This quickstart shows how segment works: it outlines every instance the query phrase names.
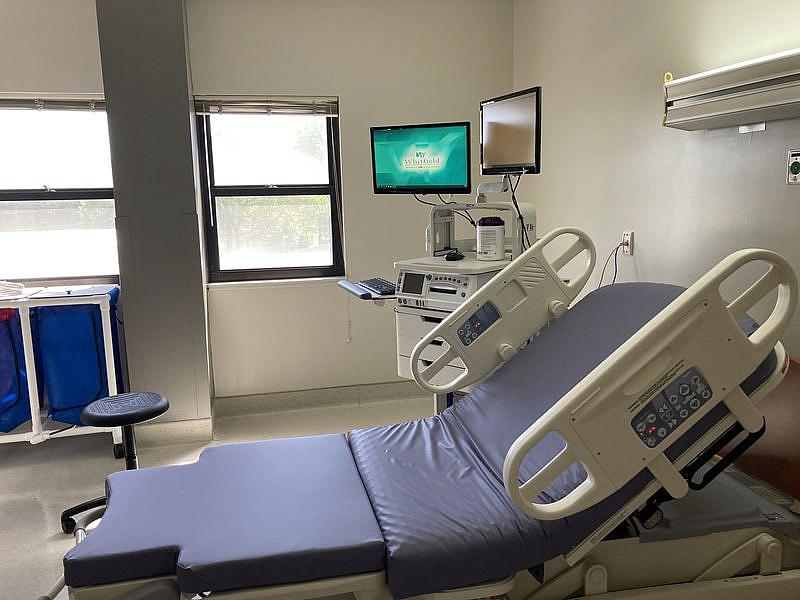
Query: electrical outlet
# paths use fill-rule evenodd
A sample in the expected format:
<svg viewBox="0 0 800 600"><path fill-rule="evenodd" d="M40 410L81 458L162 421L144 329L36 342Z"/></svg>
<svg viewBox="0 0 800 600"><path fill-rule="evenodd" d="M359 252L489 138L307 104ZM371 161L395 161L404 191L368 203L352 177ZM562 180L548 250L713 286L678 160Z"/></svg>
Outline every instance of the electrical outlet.
<svg viewBox="0 0 800 600"><path fill-rule="evenodd" d="M787 184L793 185L800 184L800 149L793 149L788 151L787 178Z"/></svg>
<svg viewBox="0 0 800 600"><path fill-rule="evenodd" d="M628 255L633 255L634 251L634 231L623 231L622 236L622 250L623 254Z"/></svg>

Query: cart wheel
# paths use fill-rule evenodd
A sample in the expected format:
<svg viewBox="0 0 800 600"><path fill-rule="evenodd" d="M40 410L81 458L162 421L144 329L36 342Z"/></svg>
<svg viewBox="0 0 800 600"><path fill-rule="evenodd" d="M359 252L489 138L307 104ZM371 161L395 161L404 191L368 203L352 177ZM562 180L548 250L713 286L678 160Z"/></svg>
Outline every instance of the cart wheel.
<svg viewBox="0 0 800 600"><path fill-rule="evenodd" d="M61 525L62 531L66 534L71 534L74 532L76 524L75 520L72 518L68 518L61 521Z"/></svg>
<svg viewBox="0 0 800 600"><path fill-rule="evenodd" d="M125 457L125 452L123 444L119 443L115 443L113 447L113 453L115 458L117 459L121 459Z"/></svg>

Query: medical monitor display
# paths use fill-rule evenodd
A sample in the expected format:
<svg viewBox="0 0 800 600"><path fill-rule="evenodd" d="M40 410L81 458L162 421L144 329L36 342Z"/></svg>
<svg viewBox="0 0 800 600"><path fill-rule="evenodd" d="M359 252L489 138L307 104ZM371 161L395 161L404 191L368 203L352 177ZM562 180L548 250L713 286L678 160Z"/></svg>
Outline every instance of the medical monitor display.
<svg viewBox="0 0 800 600"><path fill-rule="evenodd" d="M402 292L417 295L422 294L425 277L423 274L411 273L405 273L403 283Z"/></svg>
<svg viewBox="0 0 800 600"><path fill-rule="evenodd" d="M541 137L540 127L541 87L536 87L482 102L480 107L481 117L481 174L510 174L539 173Z"/></svg>
<svg viewBox="0 0 800 600"><path fill-rule="evenodd" d="M408 194L443 193L471 193L470 162L470 126L468 122L451 123L382 127L371 127L373 181L374 193L404 193Z"/></svg>

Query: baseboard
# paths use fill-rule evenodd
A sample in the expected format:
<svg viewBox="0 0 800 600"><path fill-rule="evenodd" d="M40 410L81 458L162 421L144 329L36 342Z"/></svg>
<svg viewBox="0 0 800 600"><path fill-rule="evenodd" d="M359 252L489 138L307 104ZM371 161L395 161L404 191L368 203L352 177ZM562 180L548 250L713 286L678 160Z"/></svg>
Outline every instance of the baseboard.
<svg viewBox="0 0 800 600"><path fill-rule="evenodd" d="M428 395L412 381L395 382L326 388L240 396L218 397L213 400L213 418L220 418L276 411L333 406L355 406L376 402L414 398Z"/></svg>
<svg viewBox="0 0 800 600"><path fill-rule="evenodd" d="M212 418L207 418L176 421L147 423L136 426L135 432L137 443L142 446L153 446L203 442L209 442L212 438Z"/></svg>

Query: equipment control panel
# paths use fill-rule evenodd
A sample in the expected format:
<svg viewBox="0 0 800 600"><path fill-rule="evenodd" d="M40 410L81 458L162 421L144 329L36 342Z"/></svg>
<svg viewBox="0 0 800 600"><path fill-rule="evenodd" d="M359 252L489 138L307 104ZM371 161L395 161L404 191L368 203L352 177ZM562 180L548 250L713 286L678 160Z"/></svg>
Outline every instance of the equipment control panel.
<svg viewBox="0 0 800 600"><path fill-rule="evenodd" d="M460 325L457 331L457 335L464 346L468 346L472 343L495 322L501 317L495 306L490 302L486 302L475 312L467 318L465 322Z"/></svg>
<svg viewBox="0 0 800 600"><path fill-rule="evenodd" d="M497 261L493 263L478 261L471 255L458 263L448 262L442 257L427 257L396 262L395 266L398 272L396 283L397 301L399 305L452 312L487 282L506 265L507 261Z"/></svg>
<svg viewBox="0 0 800 600"><path fill-rule="evenodd" d="M651 400L643 409L638 412L631 422L631 426L643 443L650 448L654 448L659 444L675 429L679 427L704 404L713 397L712 390L703 376L697 368L693 367L685 371Z"/></svg>

